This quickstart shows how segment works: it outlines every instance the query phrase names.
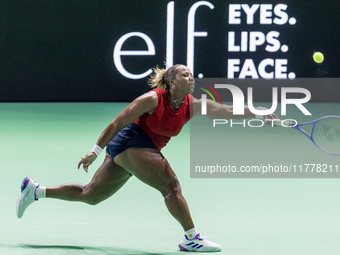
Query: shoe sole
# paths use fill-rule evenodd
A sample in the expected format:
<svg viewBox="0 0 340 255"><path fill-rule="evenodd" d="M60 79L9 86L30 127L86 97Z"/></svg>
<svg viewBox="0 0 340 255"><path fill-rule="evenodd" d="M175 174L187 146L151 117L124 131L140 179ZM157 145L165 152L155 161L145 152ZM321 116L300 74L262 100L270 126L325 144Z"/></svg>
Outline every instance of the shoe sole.
<svg viewBox="0 0 340 255"><path fill-rule="evenodd" d="M189 250L183 247L179 244L178 246L180 250L185 251L189 251Z"/></svg>
<svg viewBox="0 0 340 255"><path fill-rule="evenodd" d="M185 248L179 244L178 245L179 249L183 251L194 252L220 252L221 250L221 249L209 251L203 251L195 250L191 250L191 251Z"/></svg>
<svg viewBox="0 0 340 255"><path fill-rule="evenodd" d="M18 197L16 207L16 213L18 218L22 218L23 214L22 212L22 215L19 215L19 207L22 196L22 193L27 186L30 180L30 179L31 178L27 177L22 181L21 188L21 192Z"/></svg>

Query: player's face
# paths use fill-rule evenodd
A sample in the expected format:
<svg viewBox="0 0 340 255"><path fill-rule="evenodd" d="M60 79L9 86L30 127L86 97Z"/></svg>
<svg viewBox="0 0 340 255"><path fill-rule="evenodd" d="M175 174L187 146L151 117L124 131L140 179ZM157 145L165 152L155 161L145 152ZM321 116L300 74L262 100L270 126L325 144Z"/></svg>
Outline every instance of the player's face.
<svg viewBox="0 0 340 255"><path fill-rule="evenodd" d="M188 93L193 93L195 86L195 82L192 74L189 68L183 65L181 65L176 68L177 69L176 76L175 80L173 82L176 87L177 90L181 92L185 95L190 94Z"/></svg>

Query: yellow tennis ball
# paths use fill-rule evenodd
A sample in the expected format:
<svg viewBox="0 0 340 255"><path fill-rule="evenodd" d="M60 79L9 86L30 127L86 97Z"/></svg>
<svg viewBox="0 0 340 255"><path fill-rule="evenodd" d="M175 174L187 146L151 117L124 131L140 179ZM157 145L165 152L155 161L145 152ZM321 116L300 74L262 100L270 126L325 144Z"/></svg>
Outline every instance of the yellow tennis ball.
<svg viewBox="0 0 340 255"><path fill-rule="evenodd" d="M315 62L320 64L321 63L324 61L324 57L322 53L320 52L315 52L313 55L313 59Z"/></svg>

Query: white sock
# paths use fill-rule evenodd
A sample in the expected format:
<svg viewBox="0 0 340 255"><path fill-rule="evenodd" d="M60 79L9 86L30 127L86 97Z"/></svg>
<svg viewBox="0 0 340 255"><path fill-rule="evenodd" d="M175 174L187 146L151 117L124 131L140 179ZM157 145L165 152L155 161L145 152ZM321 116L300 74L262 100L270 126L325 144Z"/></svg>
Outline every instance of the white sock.
<svg viewBox="0 0 340 255"><path fill-rule="evenodd" d="M198 233L196 229L197 228L193 228L185 232L185 236L186 235L188 239L193 239Z"/></svg>
<svg viewBox="0 0 340 255"><path fill-rule="evenodd" d="M40 186L36 189L36 196L38 199L41 198L46 198L46 187Z"/></svg>

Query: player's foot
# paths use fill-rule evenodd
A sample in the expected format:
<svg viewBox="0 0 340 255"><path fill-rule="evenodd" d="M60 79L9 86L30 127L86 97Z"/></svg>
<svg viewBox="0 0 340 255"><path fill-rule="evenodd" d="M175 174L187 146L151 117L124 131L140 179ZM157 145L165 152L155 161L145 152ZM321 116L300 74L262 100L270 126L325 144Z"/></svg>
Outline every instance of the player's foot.
<svg viewBox="0 0 340 255"><path fill-rule="evenodd" d="M194 238L190 239L185 235L183 239L179 244L179 248L183 251L198 252L217 252L221 251L222 247L221 246L217 244L207 240L207 239L200 237L200 234L197 234Z"/></svg>
<svg viewBox="0 0 340 255"><path fill-rule="evenodd" d="M35 183L33 180L28 177L26 177L22 182L21 188L21 192L18 197L17 201L16 208L17 217L20 218L22 217L27 207L35 201L38 200L36 196L36 190L39 186L39 184Z"/></svg>

